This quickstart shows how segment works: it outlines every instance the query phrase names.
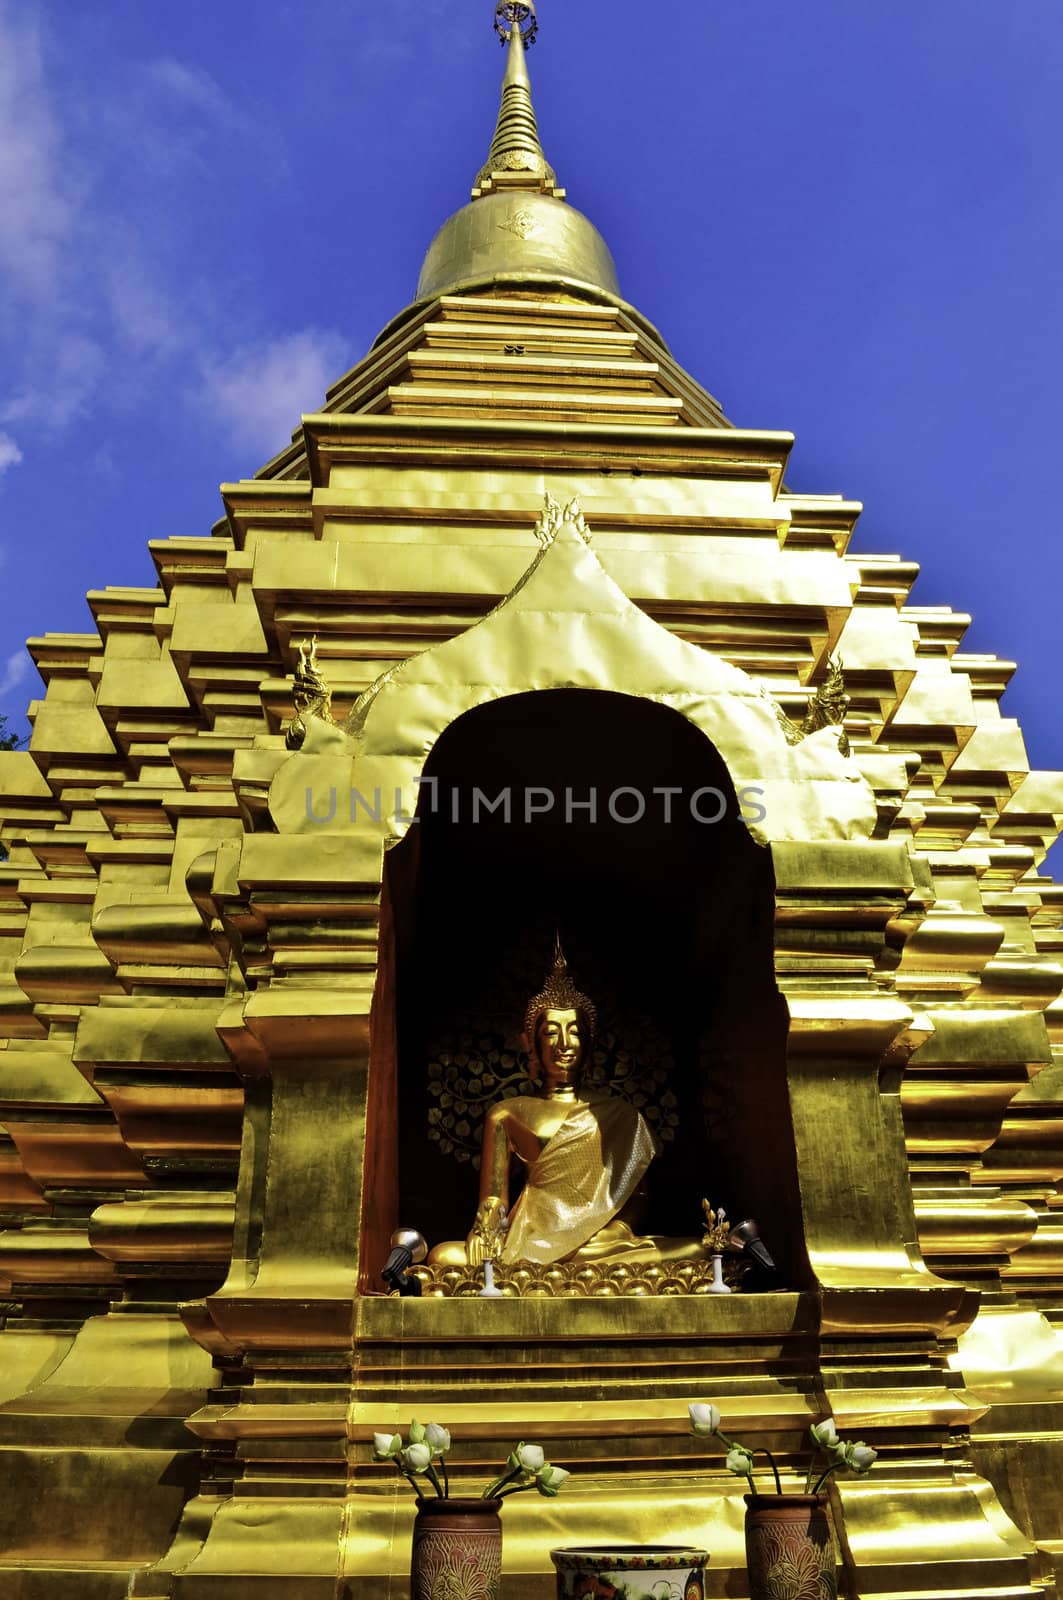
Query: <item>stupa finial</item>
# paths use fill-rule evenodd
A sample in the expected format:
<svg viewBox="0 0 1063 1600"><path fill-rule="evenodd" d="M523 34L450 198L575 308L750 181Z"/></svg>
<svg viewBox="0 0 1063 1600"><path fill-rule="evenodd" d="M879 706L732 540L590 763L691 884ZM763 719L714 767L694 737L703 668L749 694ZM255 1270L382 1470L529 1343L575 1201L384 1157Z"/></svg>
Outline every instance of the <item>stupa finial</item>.
<svg viewBox="0 0 1063 1600"><path fill-rule="evenodd" d="M496 180L501 175L506 187L527 188L556 195L556 174L546 160L539 136L526 60L526 51L536 40L539 26L534 0L498 0L495 11L494 28L507 52L507 63L503 81L501 104L495 133L487 160L476 181L474 199L500 186Z"/></svg>
<svg viewBox="0 0 1063 1600"><path fill-rule="evenodd" d="M535 43L539 27L534 0L499 0L496 9L494 27L503 45L510 42L512 32L515 28L521 33L524 46L529 47Z"/></svg>

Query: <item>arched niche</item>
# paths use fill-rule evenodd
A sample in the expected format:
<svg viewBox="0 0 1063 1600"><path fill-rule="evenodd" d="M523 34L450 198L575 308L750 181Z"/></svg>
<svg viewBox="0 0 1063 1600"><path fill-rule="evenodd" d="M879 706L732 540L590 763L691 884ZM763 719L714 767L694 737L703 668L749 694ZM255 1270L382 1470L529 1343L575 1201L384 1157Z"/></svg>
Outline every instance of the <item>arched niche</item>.
<svg viewBox="0 0 1063 1600"><path fill-rule="evenodd" d="M378 1260L389 1229L398 1223L419 1227L432 1242L466 1235L475 1209L479 1178L472 1158L485 1105L524 1077L516 1043L525 1001L541 985L559 926L575 977L601 1005L602 1037L597 1070L648 1096L645 1109L663 1142L653 1169L645 1232L698 1235L703 1196L739 1215L757 1215L790 1286L807 1282L785 1061L787 1015L773 976L774 886L770 854L749 836L728 770L714 745L680 713L659 703L605 690L557 689L508 696L464 713L437 740L424 773L416 825L386 854L380 973L374 1009L369 1127L374 1176L366 1185L364 1260ZM498 796L510 794L508 821ZM597 817L586 806L593 789Z"/></svg>

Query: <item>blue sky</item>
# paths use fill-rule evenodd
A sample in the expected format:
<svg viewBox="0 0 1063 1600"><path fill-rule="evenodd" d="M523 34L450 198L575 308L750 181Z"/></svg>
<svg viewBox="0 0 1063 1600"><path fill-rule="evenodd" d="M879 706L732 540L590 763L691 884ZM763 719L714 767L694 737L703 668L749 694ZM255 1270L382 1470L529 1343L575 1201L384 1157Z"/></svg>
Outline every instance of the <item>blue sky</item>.
<svg viewBox="0 0 1063 1600"><path fill-rule="evenodd" d="M899 552L924 568L913 600L974 613L966 647L1020 660L1004 709L1022 720L1034 767L1063 767L1057 659L1061 562L1055 505L1063 359L1063 23L1058 0L734 0L666 10L632 0L540 0L541 38L530 59L543 142L572 200L601 227L618 261L622 287L739 425L793 429L792 485L864 500L855 549ZM39 686L20 646L28 633L91 627L86 588L153 581L148 538L205 534L219 513L218 482L254 472L412 295L420 261L438 224L463 202L492 132L503 58L490 32L492 0L328 0L318 5L228 0L0 0L0 709L16 719Z"/></svg>

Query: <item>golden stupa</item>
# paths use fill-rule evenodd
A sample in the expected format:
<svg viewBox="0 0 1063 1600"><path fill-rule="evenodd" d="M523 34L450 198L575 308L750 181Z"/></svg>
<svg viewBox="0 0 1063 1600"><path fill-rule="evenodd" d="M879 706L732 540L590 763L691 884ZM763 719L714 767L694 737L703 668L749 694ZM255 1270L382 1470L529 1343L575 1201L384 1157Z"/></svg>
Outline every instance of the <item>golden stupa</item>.
<svg viewBox="0 0 1063 1600"><path fill-rule="evenodd" d="M1 1009L0 1595L6 1600L379 1600L408 1594L410 1492L373 1455L373 1432L432 1417L452 1430L454 1476L471 1482L523 1437L574 1473L562 1497L516 1499L505 1510L506 1600L544 1600L554 1591L549 1549L591 1538L704 1543L713 1595L745 1594L742 1486L688 1429L687 1402L712 1400L740 1434L795 1464L809 1420L828 1414L880 1450L874 1472L833 1490L847 1596L1048 1597L1063 1566L1063 1087L1059 888L1037 871L1063 820L1063 776L1029 771L1020 728L997 707L1012 665L962 648L966 617L907 602L918 568L897 557L846 554L860 505L785 487L791 435L737 430L619 291L607 245L561 191L539 141L524 56L535 8L501 4L508 59L497 131L472 197L431 243L416 298L256 478L224 487L225 515L208 537L153 541L160 586L91 592L96 631L30 641L45 684L28 750L1 754L6 947ZM425 1267L422 1298L389 1296L379 1275L396 1227L460 1242L477 1212L477 1135L488 1103L517 1082L520 1025L557 929L600 1012L598 1068L640 1097L662 1153L647 1234L696 1235L703 1196L757 1222L779 1268L774 1288L703 1295L694 1263L517 1270L500 1299L471 1296L460 1268Z"/></svg>

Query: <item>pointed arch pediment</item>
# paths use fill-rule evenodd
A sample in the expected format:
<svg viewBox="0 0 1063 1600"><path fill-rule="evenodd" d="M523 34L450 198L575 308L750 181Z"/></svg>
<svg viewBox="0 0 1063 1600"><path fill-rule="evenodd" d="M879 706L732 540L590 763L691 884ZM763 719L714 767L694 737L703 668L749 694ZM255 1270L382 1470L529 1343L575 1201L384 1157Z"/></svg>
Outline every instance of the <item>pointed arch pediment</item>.
<svg viewBox="0 0 1063 1600"><path fill-rule="evenodd" d="M591 547L589 531L575 502L563 509L549 498L537 532L543 546L513 590L486 617L457 636L390 668L359 700L340 740L333 728L279 770L271 792L271 809L282 832L350 828L347 806L337 805L330 821L306 815L307 759L316 756L335 772L328 786L318 777L316 791L335 786L346 763L351 787L361 798L382 797L380 826L390 841L402 836L416 808L419 778L438 737L462 714L490 701L539 690L580 688L624 694L670 706L697 727L722 755L738 794L756 792L748 811L765 815L746 824L757 841L867 838L877 816L873 792L853 761L839 753L836 729L826 728L795 744L788 744L771 698L741 669L669 632L637 607L606 572Z"/></svg>

